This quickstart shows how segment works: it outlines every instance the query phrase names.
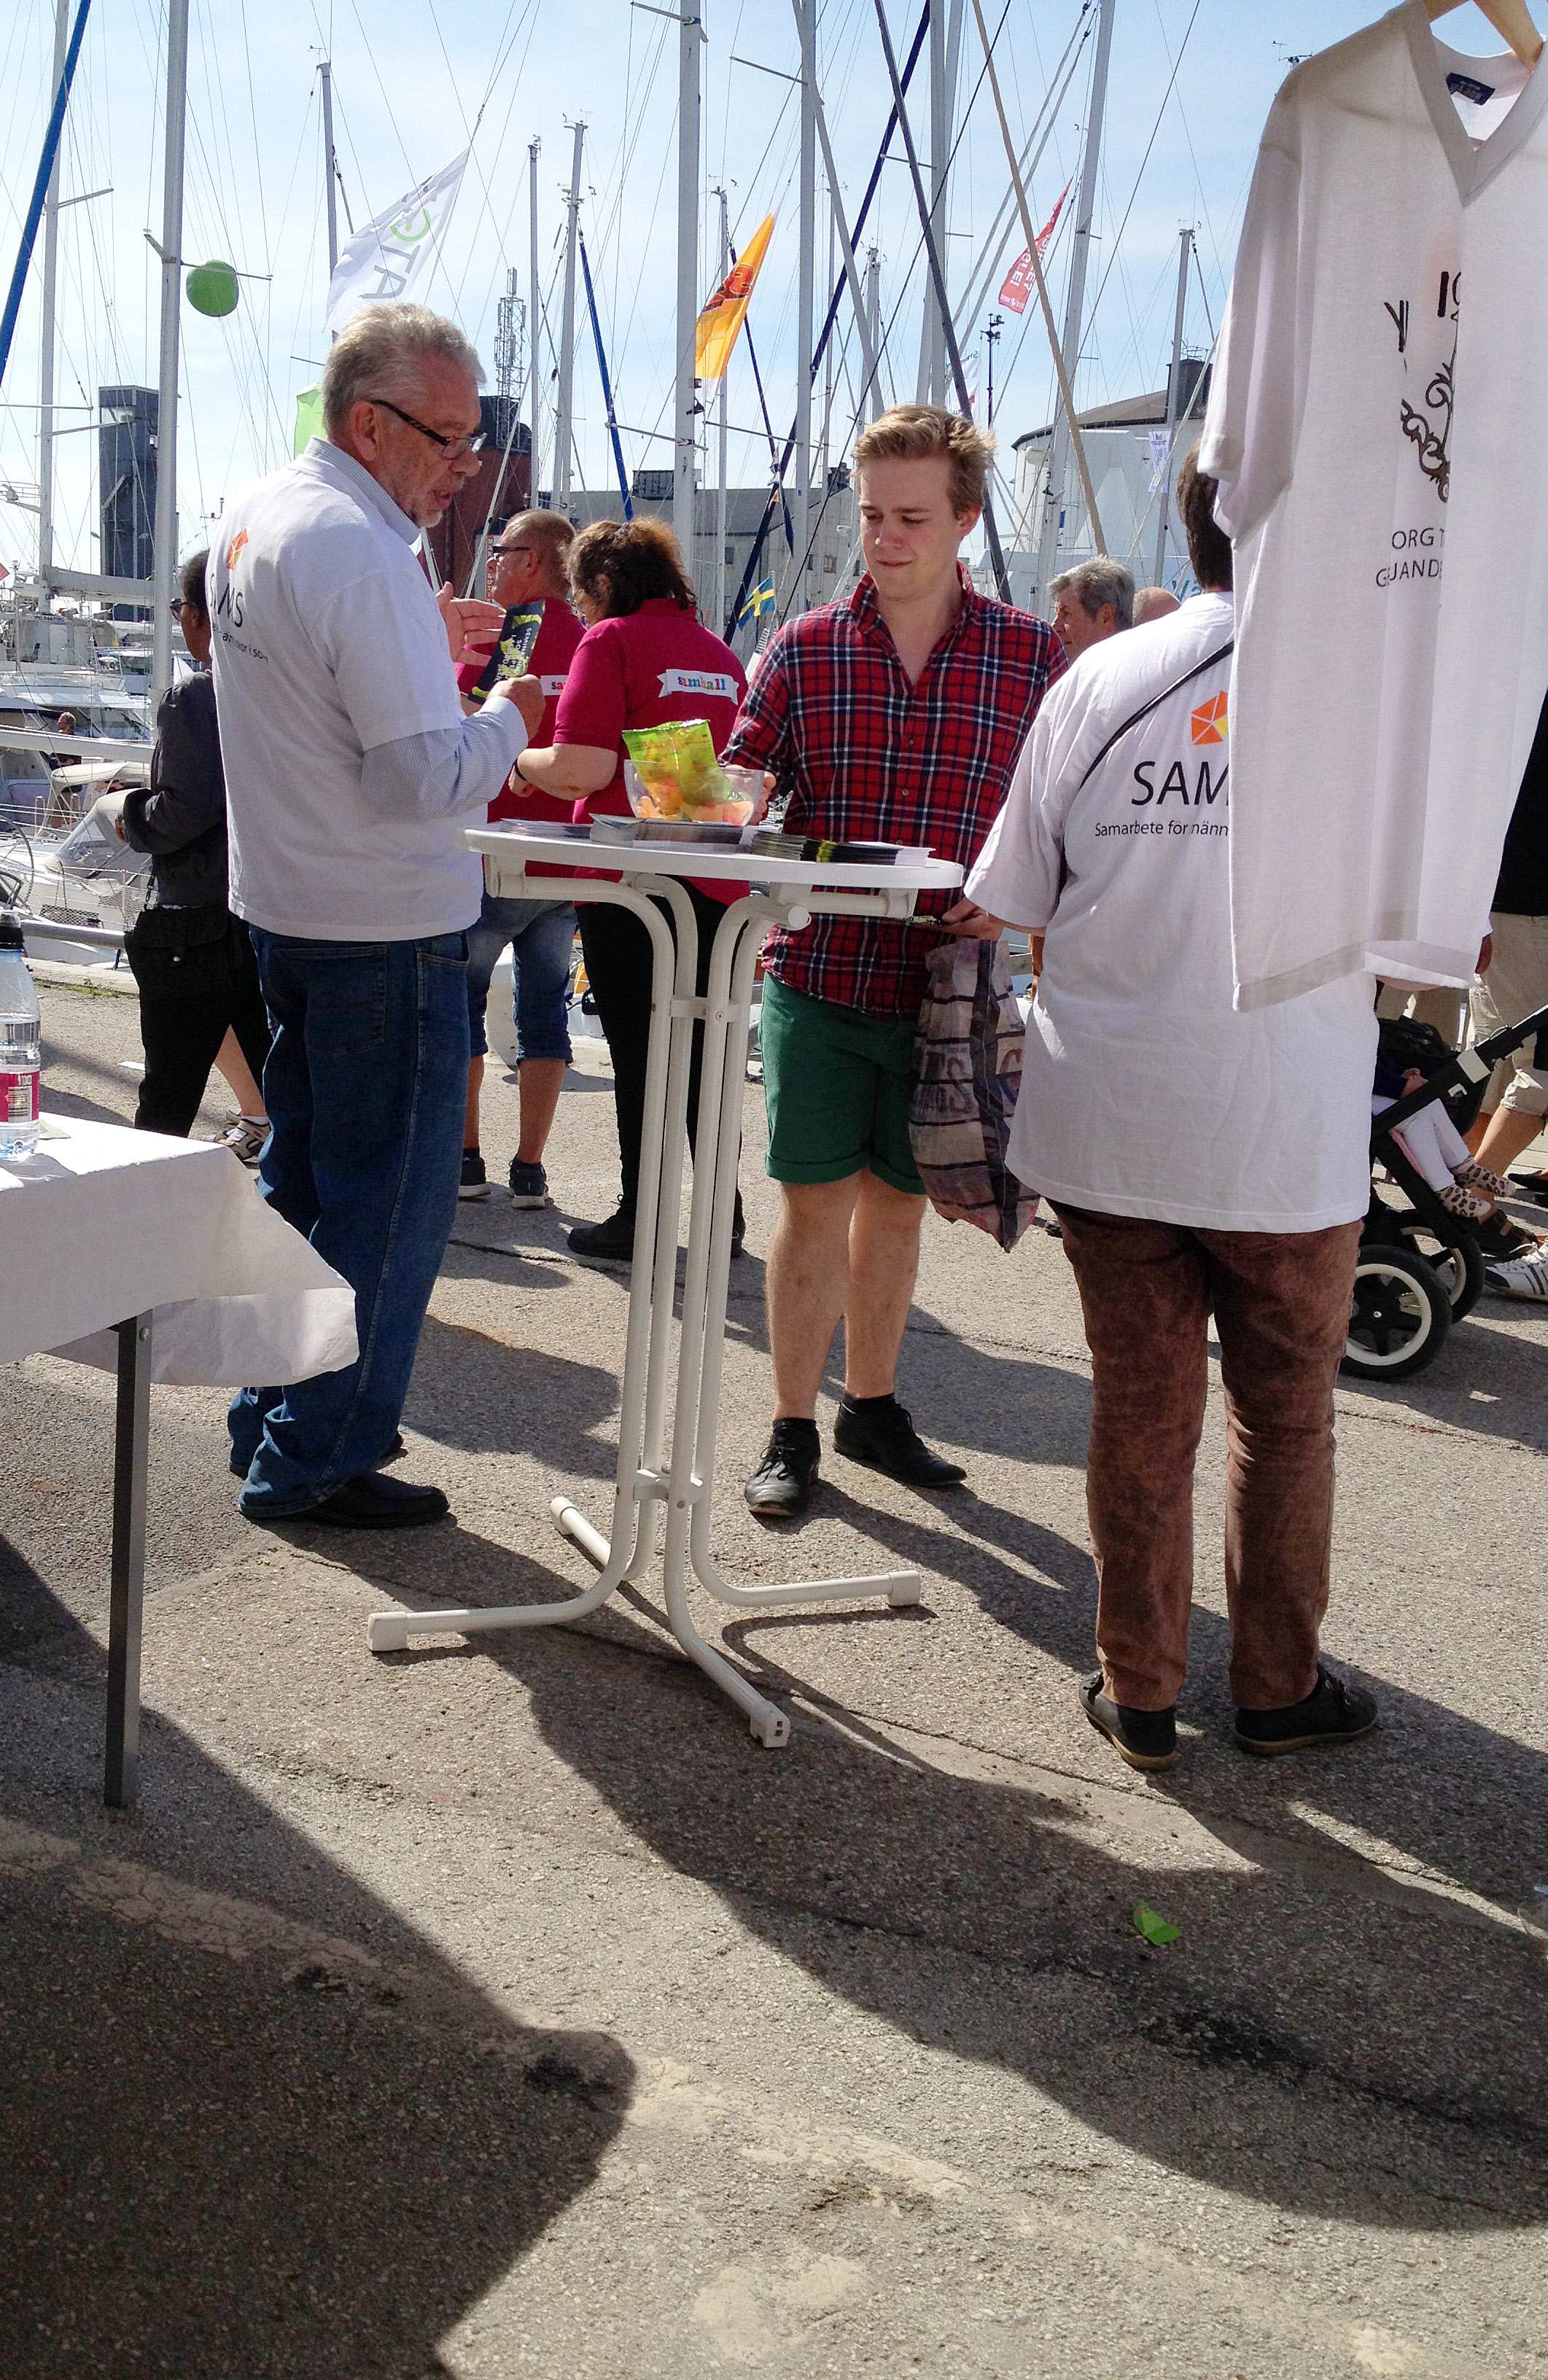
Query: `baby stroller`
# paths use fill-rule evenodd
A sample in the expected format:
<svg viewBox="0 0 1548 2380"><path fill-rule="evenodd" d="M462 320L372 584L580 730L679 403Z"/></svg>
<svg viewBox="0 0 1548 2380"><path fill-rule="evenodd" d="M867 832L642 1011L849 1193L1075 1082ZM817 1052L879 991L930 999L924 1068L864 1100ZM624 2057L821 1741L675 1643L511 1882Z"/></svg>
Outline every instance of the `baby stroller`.
<svg viewBox="0 0 1548 2380"><path fill-rule="evenodd" d="M1548 1007L1469 1048L1452 1051L1434 1027L1402 1019L1383 1022L1384 1056L1394 1050L1401 1065L1417 1067L1426 1078L1421 1087L1385 1108L1373 1119L1372 1157L1408 1203L1399 1205L1374 1184L1358 1257L1349 1330L1341 1373L1360 1378L1396 1381L1416 1375L1435 1359L1452 1323L1470 1313L1484 1287L1484 1258L1474 1226L1450 1211L1417 1171L1396 1135L1397 1128L1433 1101L1440 1101L1458 1133L1465 1134L1476 1121L1485 1086L1495 1064L1548 1026Z"/></svg>

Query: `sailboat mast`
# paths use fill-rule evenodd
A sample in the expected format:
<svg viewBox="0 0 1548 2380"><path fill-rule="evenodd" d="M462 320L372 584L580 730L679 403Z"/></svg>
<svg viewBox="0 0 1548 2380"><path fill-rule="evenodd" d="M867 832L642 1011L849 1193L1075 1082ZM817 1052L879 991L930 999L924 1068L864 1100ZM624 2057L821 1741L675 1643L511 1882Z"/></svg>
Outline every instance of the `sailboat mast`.
<svg viewBox="0 0 1548 2380"><path fill-rule="evenodd" d="M59 149L55 147L45 202L40 366L38 572L46 590L54 562L54 408L56 351L57 238L60 176ZM53 90L57 91L64 78L68 30L68 0L56 0Z"/></svg>
<svg viewBox="0 0 1548 2380"><path fill-rule="evenodd" d="M1100 8L1061 346L1066 382L1073 391L1083 328L1083 302L1103 125L1115 0L1100 0ZM1038 610L1046 603L1047 584L1056 572L1059 528L1064 507L1070 447L1070 423L1061 408L1056 414L1033 606Z"/></svg>
<svg viewBox="0 0 1548 2380"><path fill-rule="evenodd" d="M156 494L153 553L153 627L151 705L170 685L172 674L171 606L177 568L176 452L177 448L178 352L188 13L188 0L169 0L163 222L161 247L162 273Z"/></svg>
<svg viewBox="0 0 1548 2380"><path fill-rule="evenodd" d="M1167 391L1166 462L1162 477L1153 584L1163 585L1171 490L1174 477L1174 446L1181 400L1180 387L1183 333L1192 229L1187 226L1179 233L1179 259L1170 373Z"/></svg>
<svg viewBox="0 0 1548 2380"><path fill-rule="evenodd" d="M871 373L870 385L863 397L862 411L865 419L875 420L884 407L879 364L880 322L879 252L874 245L868 251L865 287L865 315L869 328L872 357L877 358L877 369Z"/></svg>
<svg viewBox="0 0 1548 2380"><path fill-rule="evenodd" d="M331 60L324 60L320 67L325 159L326 209L330 277L336 268L338 256L335 152L334 144Z"/></svg>
<svg viewBox="0 0 1548 2380"><path fill-rule="evenodd" d="M676 286L676 362L674 394L672 524L690 578L695 568L697 386L695 371L698 291L700 137L700 50L703 38L699 0L683 0L680 26Z"/></svg>
<svg viewBox="0 0 1548 2380"><path fill-rule="evenodd" d="M529 142L529 267L530 315L529 357L530 372L528 505L537 506L540 483L539 378L540 317L540 289L538 276L538 164L540 143L536 137Z"/></svg>
<svg viewBox="0 0 1548 2380"><path fill-rule="evenodd" d="M718 472L714 619L718 627L724 623L726 612L726 557L728 488L728 395L729 369L723 369L720 376L718 412ZM720 274L722 281L731 273L728 196L723 187L717 189L720 207Z"/></svg>
<svg viewBox="0 0 1548 2380"><path fill-rule="evenodd" d="M572 425L577 231L585 119L575 122L572 177L567 198L567 234L555 419L552 486L555 509L562 512L567 508L572 484L573 430Z"/></svg>
<svg viewBox="0 0 1548 2380"><path fill-rule="evenodd" d="M798 0L802 55L799 191L799 231L796 416L794 462L795 481L792 505L794 543L794 578L784 611L784 617L807 609L808 569L807 553L811 535L812 378L816 218L816 0Z"/></svg>

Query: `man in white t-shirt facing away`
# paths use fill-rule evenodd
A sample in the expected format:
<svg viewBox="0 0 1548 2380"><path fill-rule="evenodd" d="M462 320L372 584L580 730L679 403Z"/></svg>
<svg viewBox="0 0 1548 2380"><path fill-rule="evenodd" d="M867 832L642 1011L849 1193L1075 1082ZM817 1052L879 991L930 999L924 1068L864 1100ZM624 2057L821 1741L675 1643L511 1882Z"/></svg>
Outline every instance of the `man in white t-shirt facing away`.
<svg viewBox="0 0 1548 2380"><path fill-rule="evenodd" d="M244 1480L237 1509L256 1522L300 1519L364 1527L408 1526L445 1516L444 1494L382 1475L376 1467L393 1452L426 1307L456 1207L469 1050L466 933L481 907L482 863L461 844L461 829L482 820L541 712L541 689L531 676L502 682L474 718L464 717L454 664L499 633L499 607L434 596L413 546L479 467L481 372L476 352L453 324L420 308L380 302L357 313L333 346L321 382L326 434L228 508L211 573L214 680L228 790L231 906L248 921L275 1033L263 1084L272 1129L260 1166L260 1191L355 1288L359 1356L349 1368L290 1385L243 1389L230 1408L231 1466Z"/></svg>
<svg viewBox="0 0 1548 2380"><path fill-rule="evenodd" d="M1030 1022L1009 1157L1017 1175L1054 1203L1082 1298L1094 1386L1086 1495L1098 1574L1097 1671L1080 1684L1082 1708L1132 1767L1164 1769L1176 1759L1176 1705L1185 1674L1192 1581L1192 1473L1205 1407L1210 1311L1219 1338L1228 1430L1225 1558L1237 1742L1265 1755L1359 1736L1375 1723L1375 1704L1320 1665L1317 1641L1327 1597L1333 1491L1333 1386L1349 1320L1355 1257L1369 1198L1370 1101L1375 1047L1373 978L1352 976L1279 1004L1240 1014L1233 1008L1228 872L1229 668L1234 632L1230 546L1213 520L1214 484L1198 474L1195 450L1179 473L1179 503L1202 593L1167 617L1084 654L1046 701L959 911L1046 931L1043 969Z"/></svg>

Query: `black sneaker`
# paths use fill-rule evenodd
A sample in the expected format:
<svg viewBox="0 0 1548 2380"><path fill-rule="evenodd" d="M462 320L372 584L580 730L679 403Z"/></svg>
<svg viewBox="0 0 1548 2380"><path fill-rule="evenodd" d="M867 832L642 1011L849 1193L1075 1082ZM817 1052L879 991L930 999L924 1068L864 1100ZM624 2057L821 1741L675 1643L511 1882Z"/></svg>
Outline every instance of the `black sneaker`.
<svg viewBox="0 0 1548 2380"><path fill-rule="evenodd" d="M967 1478L965 1469L935 1454L914 1430L910 1414L891 1397L885 1402L868 1400L863 1408L853 1407L845 1398L835 1419L833 1440L835 1451L858 1463L913 1487L940 1488L961 1485Z"/></svg>
<svg viewBox="0 0 1548 2380"><path fill-rule="evenodd" d="M464 1148L458 1197L463 1201L486 1199L490 1195L490 1186L483 1160L478 1149Z"/></svg>
<svg viewBox="0 0 1548 2380"><path fill-rule="evenodd" d="M1177 1761L1176 1705L1156 1712L1117 1705L1104 1691L1104 1673L1099 1670L1079 1682L1077 1698L1090 1723L1108 1739L1127 1765L1144 1773L1169 1769Z"/></svg>
<svg viewBox="0 0 1548 2380"><path fill-rule="evenodd" d="M1269 1710L1237 1709L1233 1730L1234 1740L1242 1749L1266 1757L1328 1743L1350 1741L1364 1735L1376 1726L1378 1712L1373 1697L1355 1688L1319 1664L1317 1684L1312 1694L1293 1706Z"/></svg>
<svg viewBox="0 0 1548 2380"><path fill-rule="evenodd" d="M578 1225L567 1233L569 1248L579 1257L630 1260L634 1251L635 1219L634 1212L620 1208L611 1217L600 1222Z"/></svg>
<svg viewBox="0 0 1548 2380"><path fill-rule="evenodd" d="M520 1208L535 1209L544 1208L550 1201L545 1168L539 1162L526 1163L513 1158L509 1170L509 1186L513 1205Z"/></svg>
<svg viewBox="0 0 1548 2380"><path fill-rule="evenodd" d="M807 1510L819 1465L820 1441L815 1422L798 1419L776 1420L766 1453L744 1487L744 1499L751 1512L762 1518L793 1518Z"/></svg>

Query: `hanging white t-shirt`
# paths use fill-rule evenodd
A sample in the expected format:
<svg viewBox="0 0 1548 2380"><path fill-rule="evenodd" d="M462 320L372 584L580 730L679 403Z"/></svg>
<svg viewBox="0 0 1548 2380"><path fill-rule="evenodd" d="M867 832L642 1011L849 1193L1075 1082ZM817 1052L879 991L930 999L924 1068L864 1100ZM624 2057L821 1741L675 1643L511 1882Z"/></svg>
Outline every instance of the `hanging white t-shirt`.
<svg viewBox="0 0 1548 2380"><path fill-rule="evenodd" d="M482 861L462 844L462 828L482 823L526 736L520 714L502 703L466 718L438 606L412 547L419 531L358 462L321 439L313 439L298 459L240 492L223 517L209 572L214 681L228 803L231 905L239 916L279 935L351 941L421 939L466 929L481 907Z"/></svg>
<svg viewBox="0 0 1548 2380"><path fill-rule="evenodd" d="M1416 981L1470 981L1506 826L1548 684L1548 487L1537 431L1548 386L1548 78L1511 57L1468 59L1437 42L1421 0L1407 5L1294 71L1276 98L1263 140L1212 382L1201 468L1220 481L1216 516L1233 538L1240 624L1233 685L1233 933L1239 1002L1256 1007L1367 968Z"/></svg>
<svg viewBox="0 0 1548 2380"><path fill-rule="evenodd" d="M1228 882L1232 731L1228 704L1228 658L1191 675L1230 643L1235 626L1230 595L1203 593L1167 618L1090 647L1045 700L996 825L967 880L967 894L995 916L1047 933L1011 1131L1009 1160L1020 1179L1051 1199L1079 1208L1222 1231L1300 1232L1361 1217L1370 1200L1370 1103L1376 1042L1373 978L1351 976L1288 1002L1248 1013L1233 1007Z"/></svg>

